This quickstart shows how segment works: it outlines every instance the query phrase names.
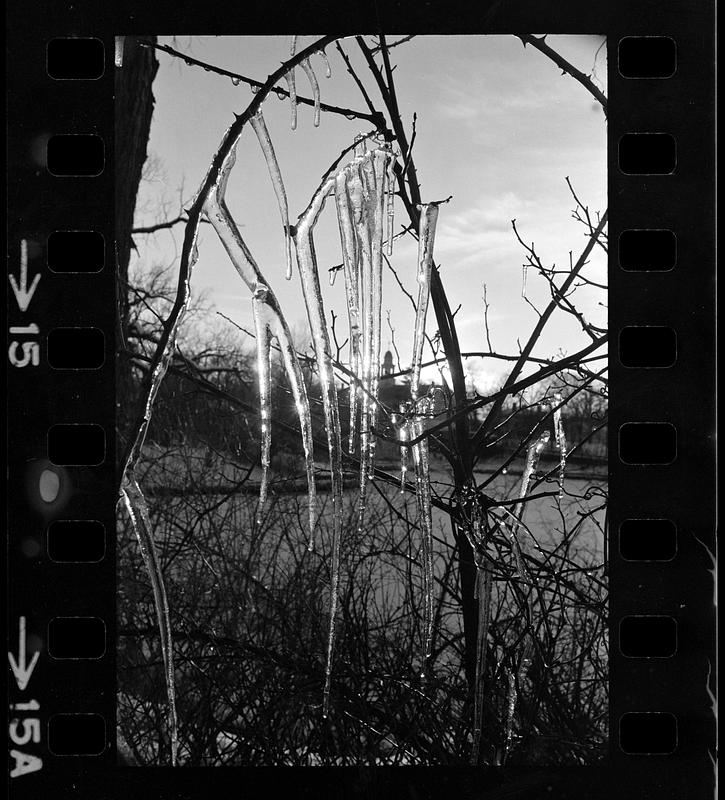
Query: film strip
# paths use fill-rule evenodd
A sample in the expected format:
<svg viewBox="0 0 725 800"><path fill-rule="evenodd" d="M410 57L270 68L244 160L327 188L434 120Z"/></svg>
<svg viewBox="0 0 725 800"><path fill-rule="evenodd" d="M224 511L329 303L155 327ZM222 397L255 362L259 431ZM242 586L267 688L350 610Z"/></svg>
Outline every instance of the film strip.
<svg viewBox="0 0 725 800"><path fill-rule="evenodd" d="M124 33L143 35L174 27L176 16L127 4L105 13L83 2L63 9L43 3L9 12L8 142L9 165L8 382L9 768L11 797L123 797L138 787L152 797L197 797L244 784L249 795L293 790L305 797L382 796L436 797L455 791L464 796L556 797L609 796L708 797L714 788L715 507L714 4L706 3L695 20L685 0L660 9L641 3L596 3L584 11L572 4L512 10L495 2L485 15L456 7L443 17L418 10L403 23L391 18L390 29L482 33L595 31L608 34L608 100L611 377L609 561L611 706L609 760L596 767L475 771L468 768L337 770L210 770L130 769L119 765L116 743L115 509L117 500L115 363L118 332L114 196L123 164L114 159L114 71L123 63ZM179 22L184 30L221 31L221 18L205 7ZM279 33L278 20L269 8L243 32ZM360 30L359 16L325 9L340 30ZM286 10L285 30L312 28L303 9Z"/></svg>

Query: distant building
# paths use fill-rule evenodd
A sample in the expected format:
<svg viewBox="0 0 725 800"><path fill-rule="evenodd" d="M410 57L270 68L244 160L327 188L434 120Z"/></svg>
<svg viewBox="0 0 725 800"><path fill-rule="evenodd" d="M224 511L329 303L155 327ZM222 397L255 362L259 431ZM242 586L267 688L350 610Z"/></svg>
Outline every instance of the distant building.
<svg viewBox="0 0 725 800"><path fill-rule="evenodd" d="M392 376L394 372L393 356L390 350L387 350L385 353L382 366L382 373L381 377L383 378Z"/></svg>
<svg viewBox="0 0 725 800"><path fill-rule="evenodd" d="M407 381L398 383L394 377L395 369L392 352L389 350L384 354L381 372L379 391L379 399L382 404L393 410L397 410L400 403L404 402L409 399L409 385Z"/></svg>

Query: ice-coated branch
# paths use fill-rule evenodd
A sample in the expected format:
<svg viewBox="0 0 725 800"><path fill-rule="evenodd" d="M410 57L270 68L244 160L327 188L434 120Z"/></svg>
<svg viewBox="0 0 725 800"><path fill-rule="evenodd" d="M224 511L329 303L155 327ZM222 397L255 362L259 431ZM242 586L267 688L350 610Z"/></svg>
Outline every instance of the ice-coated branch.
<svg viewBox="0 0 725 800"><path fill-rule="evenodd" d="M174 672L173 645L168 602L160 564L153 536L153 530L145 498L134 476L130 476L125 480L121 491L121 495L132 523L144 563L150 578L159 629L168 703L168 721L170 738L172 766L176 766L178 755L178 726Z"/></svg>
<svg viewBox="0 0 725 800"><path fill-rule="evenodd" d="M197 258L196 244L202 213L211 193L215 190L223 168L237 143L245 125L261 106L276 84L288 71L315 52L339 38L335 35L326 35L306 47L283 64L269 76L242 114L236 116L235 120L225 134L213 158L209 169L195 198L187 212L187 220L181 254L176 296L141 391L138 415L133 429L135 433L124 457L124 476L132 473L140 458L147 431L156 394L171 360L179 324L189 299L189 285L194 264Z"/></svg>
<svg viewBox="0 0 725 800"><path fill-rule="evenodd" d="M190 283L193 268L198 256L196 244L200 222L205 206L213 193L218 191L220 182L229 177L222 174L225 167L231 168L228 163L245 125L258 110L277 82L291 69L313 53L340 37L327 34L297 53L270 75L242 114L237 117L225 134L199 190L188 211L179 269L176 296L142 387L138 414L133 429L135 433L124 457L123 479L131 478L139 461L150 421L156 395L173 356L178 329L189 299Z"/></svg>
<svg viewBox="0 0 725 800"><path fill-rule="evenodd" d="M261 89L265 83L229 70L223 69L191 57L167 45L155 44L138 41L138 46L149 47L180 59L189 66L198 67L231 80L233 84L245 83L251 87ZM383 115L377 112L367 113L363 111L328 104L321 102L320 106L321 112L330 113L352 119L366 120L381 130L385 128L385 121ZM273 87L272 92L280 98L290 97L293 118L296 122L296 111L298 104L314 106L314 99L300 95L295 91L294 76L291 71L281 75L277 80L284 80L288 86L286 90L279 86Z"/></svg>
<svg viewBox="0 0 725 800"><path fill-rule="evenodd" d="M292 387L301 428L305 454L308 492L310 539L312 543L316 516L316 499L312 445L312 427L309 403L300 366L293 348L290 330L274 293L266 282L257 264L245 243L225 203L225 196L228 179L234 164L236 150L232 148L213 188L208 197L204 210L235 268L253 295L253 306L257 339L258 369L262 418L262 465L263 475L260 487L260 512L266 498L271 426L268 371L272 338L276 338L282 351L285 368Z"/></svg>

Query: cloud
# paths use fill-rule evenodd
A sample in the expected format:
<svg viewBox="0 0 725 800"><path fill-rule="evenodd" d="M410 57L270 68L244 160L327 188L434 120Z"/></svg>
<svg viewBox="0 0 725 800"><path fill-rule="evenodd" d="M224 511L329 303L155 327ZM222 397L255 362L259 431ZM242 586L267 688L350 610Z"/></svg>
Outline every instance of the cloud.
<svg viewBox="0 0 725 800"><path fill-rule="evenodd" d="M437 116L457 121L475 121L481 114L482 110L480 106L473 105L469 97L466 96L459 100L453 98L439 103L437 109Z"/></svg>
<svg viewBox="0 0 725 800"><path fill-rule="evenodd" d="M511 220L520 214L526 214L530 205L513 192L507 191L484 205L480 204L460 212L445 216L444 224L440 225L436 237L436 253L443 263L448 258L454 258L457 265L464 265L474 259L484 258L489 263L513 257L518 259L519 247L512 232Z"/></svg>

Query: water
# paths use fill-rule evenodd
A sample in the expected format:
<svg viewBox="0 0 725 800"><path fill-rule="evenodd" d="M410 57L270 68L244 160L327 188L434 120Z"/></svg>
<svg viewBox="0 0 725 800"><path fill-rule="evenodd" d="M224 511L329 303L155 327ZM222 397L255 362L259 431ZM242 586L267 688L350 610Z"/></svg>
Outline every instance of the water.
<svg viewBox="0 0 725 800"><path fill-rule="evenodd" d="M411 670L417 669L424 642L423 609L424 582L422 545L415 494L399 494L397 459L387 464L393 482L372 481L366 526L361 533L357 525L357 475L353 469L346 473L341 510L333 507L327 463L317 462L319 515L314 553L307 550L309 531L304 459L272 452L268 503L261 527L254 524L260 469L252 469L247 482L231 492L234 482L241 482L250 464L231 463L227 455L200 448L162 448L147 445L138 473L146 492L167 585L172 629L261 644L316 665L318 675L304 692L298 712L316 729L319 724L328 637L334 517L341 513L339 592L344 599L353 591L357 608L364 606L369 640L349 625L347 613L338 614L339 636L334 655L330 703L331 718L343 713L340 688L354 642L365 642L373 673L383 675L389 668L378 660L378 652L407 651ZM568 581L574 568L583 604L570 593L558 604L555 575L540 572L560 634L560 664L574 663L578 638L590 630L605 592L602 575L604 509L599 509L607 475L566 477L564 501L558 504L558 457L540 463L538 474L551 469L550 481L537 485L534 477L531 492L551 494L531 502L519 537L523 552L535 556L539 546L566 567ZM437 620L430 677L445 695L464 685L459 654L454 645L438 649L442 641L459 642L462 624L455 570L446 581L452 590L441 598L439 582L455 552L448 514L433 506L432 518L436 603L442 603ZM247 678L260 705L279 704L269 663L252 655L204 661L212 652L203 641L183 644L175 642L181 721L198 714L192 691L199 676L185 660L186 652L214 671L220 681L243 692ZM128 525L119 538L119 614L126 625L152 618L151 593ZM494 569L492 612L498 635L514 640L522 628L504 568L513 561L505 549L508 539L499 531L500 561ZM158 637L149 636L150 652L125 656L119 663L124 691L135 698L159 698L146 687L163 685L163 673L153 673L153 662L160 657ZM517 500L523 460L489 483L485 492L495 501ZM606 641L598 639L593 663L584 665L584 679L598 681L606 693ZM442 462L432 459L432 497L451 492L451 475ZM481 463L478 482L485 481L496 462ZM291 474L295 491L280 493L284 475ZM445 724L458 724L455 703ZM144 716L133 716L137 724L144 724ZM490 651L495 666L498 652ZM504 518L501 508L491 512Z"/></svg>

